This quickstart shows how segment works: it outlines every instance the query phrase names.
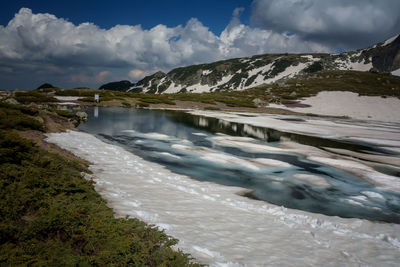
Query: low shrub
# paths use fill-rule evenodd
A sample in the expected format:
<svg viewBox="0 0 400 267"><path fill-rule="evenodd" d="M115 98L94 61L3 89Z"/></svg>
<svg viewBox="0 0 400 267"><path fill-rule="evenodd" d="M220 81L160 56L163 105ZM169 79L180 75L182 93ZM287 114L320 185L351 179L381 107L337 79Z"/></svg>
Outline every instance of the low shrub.
<svg viewBox="0 0 400 267"><path fill-rule="evenodd" d="M139 102L135 105L138 107L148 107L151 105L149 103Z"/></svg>
<svg viewBox="0 0 400 267"><path fill-rule="evenodd" d="M37 102L44 103L55 102L59 102L56 98L52 97L49 97L43 94L36 91L29 91L27 92L16 92L15 95L15 99L19 102L24 104L35 103L39 103Z"/></svg>
<svg viewBox="0 0 400 267"><path fill-rule="evenodd" d="M54 111L57 115L67 118L76 118L77 116L73 113L69 111L65 110L61 110L55 109L51 111Z"/></svg>
<svg viewBox="0 0 400 267"><path fill-rule="evenodd" d="M0 102L0 108L4 108L18 110L25 114L29 115L34 116L38 115L39 112L38 109L25 106L19 105L10 104L2 102Z"/></svg>
<svg viewBox="0 0 400 267"><path fill-rule="evenodd" d="M8 129L27 130L27 129L43 131L45 130L45 128L43 124L37 120L24 114L18 109L14 109L2 107L0 107L0 129Z"/></svg>
<svg viewBox="0 0 400 267"><path fill-rule="evenodd" d="M106 202L94 191L92 182L83 178L81 173L88 170L82 163L74 160L67 160L56 154L50 153L42 150L29 141L20 137L16 133L0 131L0 266L187 266L191 265L189 256L171 247L178 241L168 236L163 232L136 219L120 218L115 218L112 210L106 206Z"/></svg>
<svg viewBox="0 0 400 267"><path fill-rule="evenodd" d="M297 101L291 100L282 99L281 102L281 104L288 105L298 103Z"/></svg>

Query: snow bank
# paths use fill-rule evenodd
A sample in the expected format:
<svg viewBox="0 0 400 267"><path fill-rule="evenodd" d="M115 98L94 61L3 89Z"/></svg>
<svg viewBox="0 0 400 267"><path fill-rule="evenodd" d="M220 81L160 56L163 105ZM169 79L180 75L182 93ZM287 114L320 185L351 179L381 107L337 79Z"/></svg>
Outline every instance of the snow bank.
<svg viewBox="0 0 400 267"><path fill-rule="evenodd" d="M92 178L95 182L95 188L108 202L118 216L132 216L162 227L169 234L180 240L178 246L186 252L190 253L200 261L215 266L237 266L242 264L250 266L268 265L273 266L357 266L362 265L385 266L396 266L400 260L400 225L373 222L357 219L344 219L288 209L263 202L242 197L237 194L242 189L205 182L196 181L182 175L177 175L157 164L148 162L119 147L105 143L91 135L79 132L69 131L65 133L53 133L48 135L48 141L56 144L91 162Z"/></svg>
<svg viewBox="0 0 400 267"><path fill-rule="evenodd" d="M355 119L371 120L375 120L391 122L400 122L400 99L392 97L384 98L373 96L358 96L358 94L350 92L332 91L322 91L316 96L310 97L300 102L312 106L303 108L299 107L295 108L287 107L280 105L271 105L271 107L276 107L288 109L296 112L311 113L323 115L338 116L348 116Z"/></svg>

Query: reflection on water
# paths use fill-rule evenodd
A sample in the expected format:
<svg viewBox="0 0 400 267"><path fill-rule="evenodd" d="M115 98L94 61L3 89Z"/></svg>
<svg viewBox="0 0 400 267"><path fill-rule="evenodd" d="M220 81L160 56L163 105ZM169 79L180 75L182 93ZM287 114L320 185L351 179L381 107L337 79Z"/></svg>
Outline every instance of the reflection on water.
<svg viewBox="0 0 400 267"><path fill-rule="evenodd" d="M380 190L366 182L344 172L306 159L298 155L283 153L276 149L279 145L279 140L283 136L307 145L339 147L346 145L346 149L369 151L373 153L384 153L376 148L357 143L345 143L338 141L286 133L243 124L229 123L221 120L196 116L180 112L176 112L113 108L100 108L88 111L89 121L78 128L83 131L94 134L107 142L121 146L147 160L158 163L177 173L187 175L197 180L214 182L226 185L246 188L252 191L247 196L279 205L319 213L344 217L355 217L400 223L400 195Z"/></svg>

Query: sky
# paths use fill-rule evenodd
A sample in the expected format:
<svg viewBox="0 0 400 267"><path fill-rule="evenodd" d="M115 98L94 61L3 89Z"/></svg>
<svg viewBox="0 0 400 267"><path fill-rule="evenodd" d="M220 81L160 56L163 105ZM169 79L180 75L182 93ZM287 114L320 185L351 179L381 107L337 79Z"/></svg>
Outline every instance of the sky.
<svg viewBox="0 0 400 267"><path fill-rule="evenodd" d="M206 0L200 1L180 0L82 1L56 1L38 0L15 1L3 1L0 11L0 89L33 89L46 82L62 88L86 87L97 88L104 83L121 80L136 81L159 70L167 72L176 67L209 62L236 57L243 57L267 53L287 53L338 52L364 48L385 40L400 33L400 0Z"/></svg>

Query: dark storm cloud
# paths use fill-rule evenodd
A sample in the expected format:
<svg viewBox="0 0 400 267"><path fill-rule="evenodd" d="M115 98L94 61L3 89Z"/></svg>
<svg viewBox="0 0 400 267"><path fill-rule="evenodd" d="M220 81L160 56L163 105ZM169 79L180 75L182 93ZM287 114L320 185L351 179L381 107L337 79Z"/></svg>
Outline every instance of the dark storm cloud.
<svg viewBox="0 0 400 267"><path fill-rule="evenodd" d="M282 33L286 32L297 35L304 40L314 41L330 47L334 49L349 49L362 48L384 40L400 32L400 0L289 0L285 1L279 0L255 0L252 5L252 21L260 27Z"/></svg>

